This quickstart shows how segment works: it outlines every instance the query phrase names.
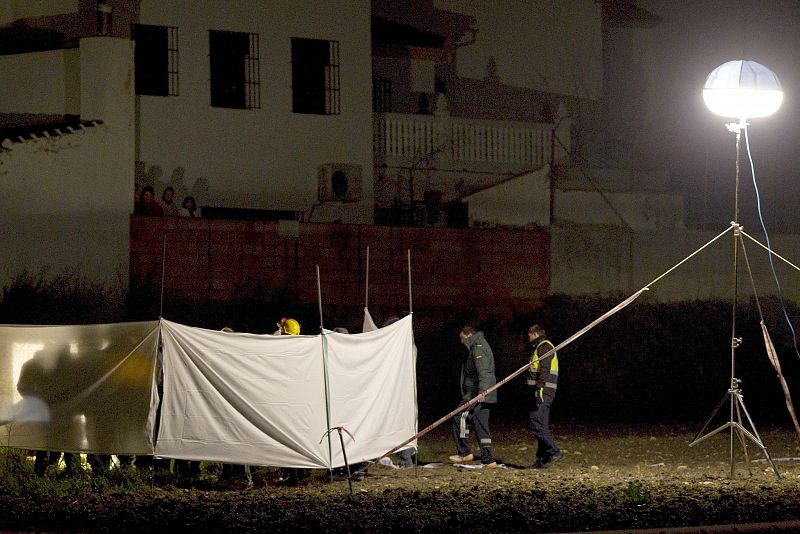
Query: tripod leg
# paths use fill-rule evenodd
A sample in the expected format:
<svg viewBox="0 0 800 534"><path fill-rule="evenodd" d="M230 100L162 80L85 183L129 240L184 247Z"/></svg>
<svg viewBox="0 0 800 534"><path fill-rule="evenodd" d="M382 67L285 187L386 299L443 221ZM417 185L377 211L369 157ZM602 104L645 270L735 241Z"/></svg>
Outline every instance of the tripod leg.
<svg viewBox="0 0 800 534"><path fill-rule="evenodd" d="M723 405L725 401L728 397L729 393L724 395L718 404L707 419L705 423L701 429L694 437L692 441L689 445L689 447L699 442L699 439L703 434L717 413ZM709 436L714 434L719 431L725 427L721 427L711 434Z"/></svg>
<svg viewBox="0 0 800 534"><path fill-rule="evenodd" d="M735 406L737 425L734 425L737 437L742 447L744 455L745 463L748 469L748 473L752 475L751 465L749 460L748 447L745 437L746 437L742 430L743 429L740 405L739 402L735 402ZM737 399L740 398L738 394L735 394Z"/></svg>
<svg viewBox="0 0 800 534"><path fill-rule="evenodd" d="M781 477L766 447L763 443L744 403L742 395L737 392L736 394L737 406L740 406L745 415L748 422L753 431L754 436L750 438L754 442L759 445L767 461L778 479L782 478Z"/></svg>

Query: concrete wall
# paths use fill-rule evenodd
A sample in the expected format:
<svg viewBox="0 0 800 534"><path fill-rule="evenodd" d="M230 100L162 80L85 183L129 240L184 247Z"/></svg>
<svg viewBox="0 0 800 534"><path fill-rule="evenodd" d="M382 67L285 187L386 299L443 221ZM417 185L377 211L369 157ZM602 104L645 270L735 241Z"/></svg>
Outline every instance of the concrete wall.
<svg viewBox="0 0 800 534"><path fill-rule="evenodd" d="M717 232L678 230L644 231L633 233L619 227L563 226L551 228L551 293L563 293L569 295L631 293L645 286L724 231L724 226ZM730 231L653 285L647 295L648 299L663 302L703 299L730 299L733 295L733 237ZM744 254L749 262L758 296L778 295L766 250L745 238L745 255L740 246L738 255L739 283L739 294L747 298L753 293ZM796 301L800 300L800 273L777 258L772 259L786 298ZM773 235L770 240L773 250L796 265L800 264L800 235ZM765 245L765 240L759 231L744 230Z"/></svg>
<svg viewBox="0 0 800 534"><path fill-rule="evenodd" d="M147 170L156 165L162 183L170 183L176 171L190 190L199 179L207 185L207 195L198 201L214 206L309 211L317 198L317 172L319 163L344 163L362 166L363 201L356 203L329 203L314 209L314 221L340 220L349 223L370 223L373 215L370 12L369 0L339 2L331 0L231 1L143 0L140 6L140 23L179 27L180 95L170 97L138 96L139 129L137 159L144 162ZM259 35L261 109L246 110L210 107L209 29L255 33ZM292 113L291 37L340 41L341 114L325 116Z"/></svg>
<svg viewBox="0 0 800 534"><path fill-rule="evenodd" d="M13 113L78 114L80 109L80 51L75 49L0 56L0 111ZM20 80L25 80L25 90L20 90Z"/></svg>
<svg viewBox="0 0 800 534"><path fill-rule="evenodd" d="M132 74L133 48L129 39L93 38L80 41L80 100L83 104L81 111L104 123L59 136L42 137L21 142L4 141L0 157L0 286L25 269L35 272L47 268L52 274L75 266L92 281L126 281L128 261L128 218L131 211L133 180ZM1 90L11 95L8 84L16 85L32 73L44 76L30 62L31 53L21 56L6 56L3 71L9 77ZM48 74L54 83L66 72L56 69ZM52 64L45 60L43 70ZM12 60L16 57L21 60L15 65Z"/></svg>
<svg viewBox="0 0 800 534"><path fill-rule="evenodd" d="M636 231L669 228L682 228L684 224L684 203L681 195L643 192L619 193L604 192L604 197L596 191L557 191L554 197L553 214L555 221L565 223L599 225L628 225ZM625 223L620 220L620 216L624 219Z"/></svg>
<svg viewBox="0 0 800 534"><path fill-rule="evenodd" d="M550 167L548 165L541 169L505 182L480 192L465 197L464 201L468 203L468 213L470 225L478 225L487 224L491 226L503 225L522 226L533 224L544 226L549 225L550 219L549 184L548 176Z"/></svg>
<svg viewBox="0 0 800 534"><path fill-rule="evenodd" d="M317 302L316 265L320 271L323 304L326 310L337 309L362 310L365 301L366 247L370 248L369 308L377 318L384 318L409 308L407 261L407 251L411 250L413 306L429 324L424 329L465 316L474 321L510 318L513 311L526 311L535 308L546 294L549 283L547 256L549 237L546 230L477 230L423 229L279 222L253 222L133 216L131 220L131 286L141 293L149 293L152 301L157 304L161 285L162 252L165 235L167 252L164 264L165 317L169 317L170 304L188 301L203 305L209 301L228 301L248 298L258 292L276 295L297 295L301 303L313 305Z"/></svg>

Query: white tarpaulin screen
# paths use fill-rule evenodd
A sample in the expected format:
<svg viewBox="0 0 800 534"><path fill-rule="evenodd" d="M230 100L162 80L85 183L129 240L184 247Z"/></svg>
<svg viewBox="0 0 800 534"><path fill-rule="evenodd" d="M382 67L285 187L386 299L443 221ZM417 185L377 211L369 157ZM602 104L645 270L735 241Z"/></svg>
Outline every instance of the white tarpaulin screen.
<svg viewBox="0 0 800 534"><path fill-rule="evenodd" d="M13 447L56 451L152 454L153 409L156 401L154 383L158 337L158 321L146 322L76 326L0 326L0 443Z"/></svg>
<svg viewBox="0 0 800 534"><path fill-rule="evenodd" d="M354 435L354 442L345 435L348 462L356 462L376 458L417 433L416 408L416 384L411 316L381 329L356 335L334 334L326 336L330 382L331 427L342 426ZM338 436L332 447L334 468L344 464ZM415 446L415 441L407 446Z"/></svg>
<svg viewBox="0 0 800 534"><path fill-rule="evenodd" d="M365 334L328 334L316 336L276 336L218 332L189 327L163 320L164 391L156 454L165 457L291 467L337 467L343 465L337 434L322 440L328 428L341 425L355 436L355 444L345 435L349 461L373 458L414 434L416 429L415 382L412 354L412 325L410 316L389 327Z"/></svg>

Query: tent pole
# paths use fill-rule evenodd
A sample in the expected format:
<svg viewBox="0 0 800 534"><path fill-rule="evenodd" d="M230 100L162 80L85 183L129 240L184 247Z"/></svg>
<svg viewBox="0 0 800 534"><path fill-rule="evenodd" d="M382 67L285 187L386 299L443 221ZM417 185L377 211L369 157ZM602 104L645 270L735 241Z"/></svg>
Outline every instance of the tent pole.
<svg viewBox="0 0 800 534"><path fill-rule="evenodd" d="M367 245L366 252L366 270L365 293L365 308L368 308L369 286L369 278L370 256L370 249Z"/></svg>
<svg viewBox="0 0 800 534"><path fill-rule="evenodd" d="M329 379L327 361L327 343L324 330L321 290L320 271L319 266L317 263L316 271L318 294L318 300L320 320L320 336L322 344L323 372L326 415L326 424L329 429L331 424L330 407L330 400ZM332 464L332 443L329 431L328 433L328 442L329 464Z"/></svg>
<svg viewBox="0 0 800 534"><path fill-rule="evenodd" d="M409 305L409 313L413 313L412 289L411 280L411 254L410 249L407 250L408 272L408 283Z"/></svg>
<svg viewBox="0 0 800 534"><path fill-rule="evenodd" d="M166 232L162 236L162 273L161 278L160 299L160 303L159 318L163 316L164 289L165 281L165 273L166 251Z"/></svg>
<svg viewBox="0 0 800 534"><path fill-rule="evenodd" d="M318 293L319 319L320 317L320 331L321 333L324 327L323 320L323 315L321 293L320 271L318 265L316 265L316 273Z"/></svg>

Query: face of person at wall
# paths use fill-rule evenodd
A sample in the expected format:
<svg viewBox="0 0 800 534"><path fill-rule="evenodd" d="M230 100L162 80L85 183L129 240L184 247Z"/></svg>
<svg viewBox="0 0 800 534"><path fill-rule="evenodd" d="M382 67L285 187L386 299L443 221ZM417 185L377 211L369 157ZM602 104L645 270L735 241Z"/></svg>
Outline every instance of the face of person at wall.
<svg viewBox="0 0 800 534"><path fill-rule="evenodd" d="M465 343L463 342L470 336L462 332L459 332L458 336L461 343Z"/></svg>
<svg viewBox="0 0 800 534"><path fill-rule="evenodd" d="M152 202L153 200L153 194L151 191L147 190L142 193L142 201L144 204L148 204Z"/></svg>
<svg viewBox="0 0 800 534"><path fill-rule="evenodd" d="M195 208L195 204L193 199L189 198L187 198L184 203L184 208L190 211L194 210Z"/></svg>
<svg viewBox="0 0 800 534"><path fill-rule="evenodd" d="M540 337L541 337L539 333L537 332L529 332L528 335L529 342L533 343L535 341Z"/></svg>
<svg viewBox="0 0 800 534"><path fill-rule="evenodd" d="M167 203L172 203L174 195L173 191L168 189L163 192L162 199Z"/></svg>

